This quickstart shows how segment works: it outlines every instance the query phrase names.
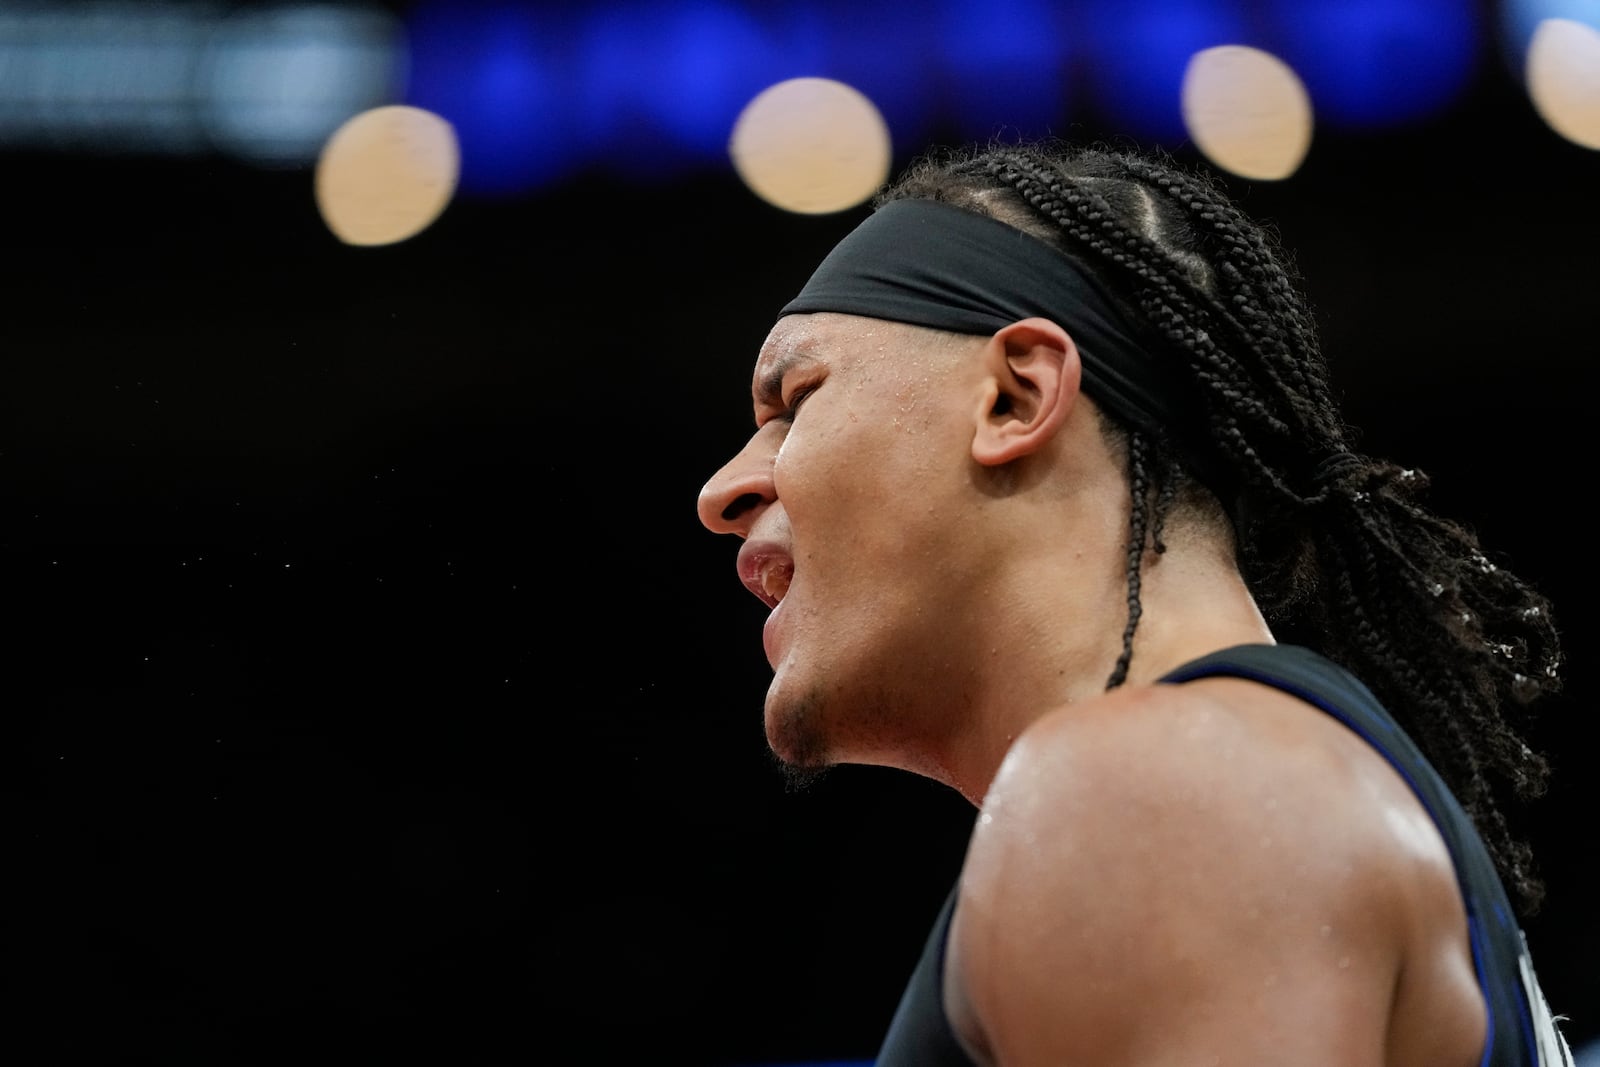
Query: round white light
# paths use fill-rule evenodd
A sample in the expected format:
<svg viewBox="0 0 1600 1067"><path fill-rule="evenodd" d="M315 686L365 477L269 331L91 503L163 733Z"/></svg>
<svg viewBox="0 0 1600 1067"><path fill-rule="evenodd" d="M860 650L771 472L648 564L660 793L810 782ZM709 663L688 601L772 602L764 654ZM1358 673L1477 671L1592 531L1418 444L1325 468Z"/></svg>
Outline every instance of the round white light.
<svg viewBox="0 0 1600 1067"><path fill-rule="evenodd" d="M753 97L735 121L728 149L737 174L756 195L783 210L810 215L843 211L869 199L887 179L891 163L891 139L886 123L876 106L861 92L839 81L817 77L802 77L779 82Z"/></svg>
<svg viewBox="0 0 1600 1067"><path fill-rule="evenodd" d="M442 213L454 195L459 176L459 148L453 128L446 120L430 111L403 105L389 105L365 111L344 122L327 141L315 165L314 184L315 201L328 228L344 243L363 246L391 244L412 237L433 223Z"/></svg>
<svg viewBox="0 0 1600 1067"><path fill-rule="evenodd" d="M1219 168L1255 180L1282 180L1297 171L1309 149L1313 124L1311 100L1300 78L1285 62L1260 49L1239 45L1223 45L1202 50L1191 57L1182 82L1181 104L1184 121L1198 149Z"/></svg>
<svg viewBox="0 0 1600 1067"><path fill-rule="evenodd" d="M1600 149L1600 31L1584 23L1569 19L1551 18L1540 22L1533 33L1527 53L1526 76L1529 95L1538 114L1559 135L1585 148Z"/></svg>

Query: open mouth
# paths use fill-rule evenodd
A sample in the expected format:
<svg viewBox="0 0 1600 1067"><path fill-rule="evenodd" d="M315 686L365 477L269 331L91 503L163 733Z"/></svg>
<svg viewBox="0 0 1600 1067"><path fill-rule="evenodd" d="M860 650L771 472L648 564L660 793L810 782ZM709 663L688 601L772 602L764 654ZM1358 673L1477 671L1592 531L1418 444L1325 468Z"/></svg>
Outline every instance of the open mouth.
<svg viewBox="0 0 1600 1067"><path fill-rule="evenodd" d="M794 560L786 549L772 542L748 543L741 549L737 563L739 576L744 585L769 607L776 608L786 595L791 584L794 570Z"/></svg>
<svg viewBox="0 0 1600 1067"><path fill-rule="evenodd" d="M793 562L780 557L770 557L762 561L758 573L760 588L759 596L771 606L775 606L782 601L788 590L793 576Z"/></svg>

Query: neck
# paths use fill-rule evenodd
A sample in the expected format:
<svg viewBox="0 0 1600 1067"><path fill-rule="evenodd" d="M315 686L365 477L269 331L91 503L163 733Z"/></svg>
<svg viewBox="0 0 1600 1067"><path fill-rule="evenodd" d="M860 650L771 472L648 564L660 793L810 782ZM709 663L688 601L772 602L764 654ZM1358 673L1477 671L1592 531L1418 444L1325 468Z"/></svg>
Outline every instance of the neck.
<svg viewBox="0 0 1600 1067"><path fill-rule="evenodd" d="M1078 540L1075 551L1034 554L1005 577L994 615L983 624L984 645L1007 654L976 656L972 672L974 701L941 745L942 776L973 804L980 804L1005 754L1018 735L1043 714L1088 702L1103 693L1123 648L1122 636L1128 613L1127 579L1116 544L1120 531L1103 531L1098 552ZM1174 531L1165 554L1147 553L1142 571L1141 612L1125 687L1144 686L1191 659L1237 644L1273 642L1272 634L1244 583L1225 538ZM1105 566L1084 565L1098 559Z"/></svg>

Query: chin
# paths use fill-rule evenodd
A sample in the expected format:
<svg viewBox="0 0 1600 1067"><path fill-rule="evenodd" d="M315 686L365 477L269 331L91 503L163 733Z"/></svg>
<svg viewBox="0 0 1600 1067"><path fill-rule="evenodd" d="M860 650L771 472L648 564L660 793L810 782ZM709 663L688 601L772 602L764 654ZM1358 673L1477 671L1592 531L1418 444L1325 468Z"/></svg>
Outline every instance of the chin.
<svg viewBox="0 0 1600 1067"><path fill-rule="evenodd" d="M768 696L764 721L767 743L773 754L784 767L796 771L819 771L835 762L830 756L831 747L824 726L824 715L821 702L815 694L809 694L799 699L785 699L773 690Z"/></svg>

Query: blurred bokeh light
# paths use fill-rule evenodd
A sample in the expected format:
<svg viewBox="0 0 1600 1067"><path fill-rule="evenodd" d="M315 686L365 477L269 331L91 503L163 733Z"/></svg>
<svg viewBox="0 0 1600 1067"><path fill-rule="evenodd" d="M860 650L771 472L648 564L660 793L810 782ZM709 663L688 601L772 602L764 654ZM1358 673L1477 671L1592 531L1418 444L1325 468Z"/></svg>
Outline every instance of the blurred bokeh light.
<svg viewBox="0 0 1600 1067"><path fill-rule="evenodd" d="M0 9L0 147L100 154L180 155L220 153L263 166L295 166L310 163L331 131L356 111L391 102L404 91L406 45L401 20L387 11L359 4L284 4L259 8L231 8L202 4L129 2L9 6Z"/></svg>
<svg viewBox="0 0 1600 1067"><path fill-rule="evenodd" d="M1186 125L1200 151L1219 168L1249 179L1282 180L1297 171L1310 146L1313 126L1312 107L1304 86L1293 70L1280 59L1262 50L1238 45L1213 47L1196 54L1189 64L1182 86L1182 109Z"/></svg>
<svg viewBox="0 0 1600 1067"><path fill-rule="evenodd" d="M1587 148L1600 149L1600 30L1575 20L1552 18L1544 21L1537 27L1528 49L1526 75L1529 95L1537 112L1554 131L1574 143Z"/></svg>
<svg viewBox="0 0 1600 1067"><path fill-rule="evenodd" d="M1484 37L1479 4L1471 0L1274 0L1267 6L1268 36L1273 49L1304 79L1320 124L1351 130L1390 130L1437 115L1461 99L1479 65Z"/></svg>
<svg viewBox="0 0 1600 1067"><path fill-rule="evenodd" d="M336 130L322 151L314 173L314 198L327 227L344 243L361 246L388 245L414 236L433 223L446 208L456 189L459 171L459 152L454 132L445 120L423 109L402 105L389 105L360 113Z"/></svg>
<svg viewBox="0 0 1600 1067"><path fill-rule="evenodd" d="M889 175L892 154L890 132L874 103L854 88L832 79L802 78L786 80L759 93L738 116L727 148L738 175L757 196L786 211L808 214L833 213L857 206L869 198Z"/></svg>
<svg viewBox="0 0 1600 1067"><path fill-rule="evenodd" d="M1441 116L1463 99L1496 37L1519 78L1529 57L1540 59L1534 105L1556 130L1582 145L1594 62L1570 25L1532 51L1536 27L1556 18L1600 30L1600 0L1507 0L1492 9L1471 0L1082 0L935 0L926 4L863 5L845 0L606 0L572 5L510 0L423 0L413 5L290 2L236 6L115 2L35 4L0 10L0 147L146 155L219 154L264 167L310 167L332 130L357 113L393 103L415 106L446 119L460 142L460 195L513 198L601 172L635 182L661 182L727 168L729 134L742 108L765 87L807 76L849 85L872 101L897 149L943 139L1043 138L1088 126L1142 143L1172 148L1194 143L1184 82L1196 57L1216 47L1249 47L1282 59L1304 89L1319 129L1388 131ZM1229 120L1212 104L1206 121L1241 129L1260 117Z"/></svg>
<svg viewBox="0 0 1600 1067"><path fill-rule="evenodd" d="M1600 31L1600 0L1494 0L1490 7L1499 19L1495 29L1501 41L1501 51L1506 66L1515 76L1522 73L1534 34L1542 23L1550 19L1562 19L1585 24Z"/></svg>
<svg viewBox="0 0 1600 1067"><path fill-rule="evenodd" d="M1240 5L1221 0L1096 0L1084 6L1079 16L1087 29L1084 74L1091 87L1091 105L1107 124L1145 142L1176 144L1186 137L1181 110L1182 80L1191 57L1204 49L1227 44L1252 43L1252 36Z"/></svg>

